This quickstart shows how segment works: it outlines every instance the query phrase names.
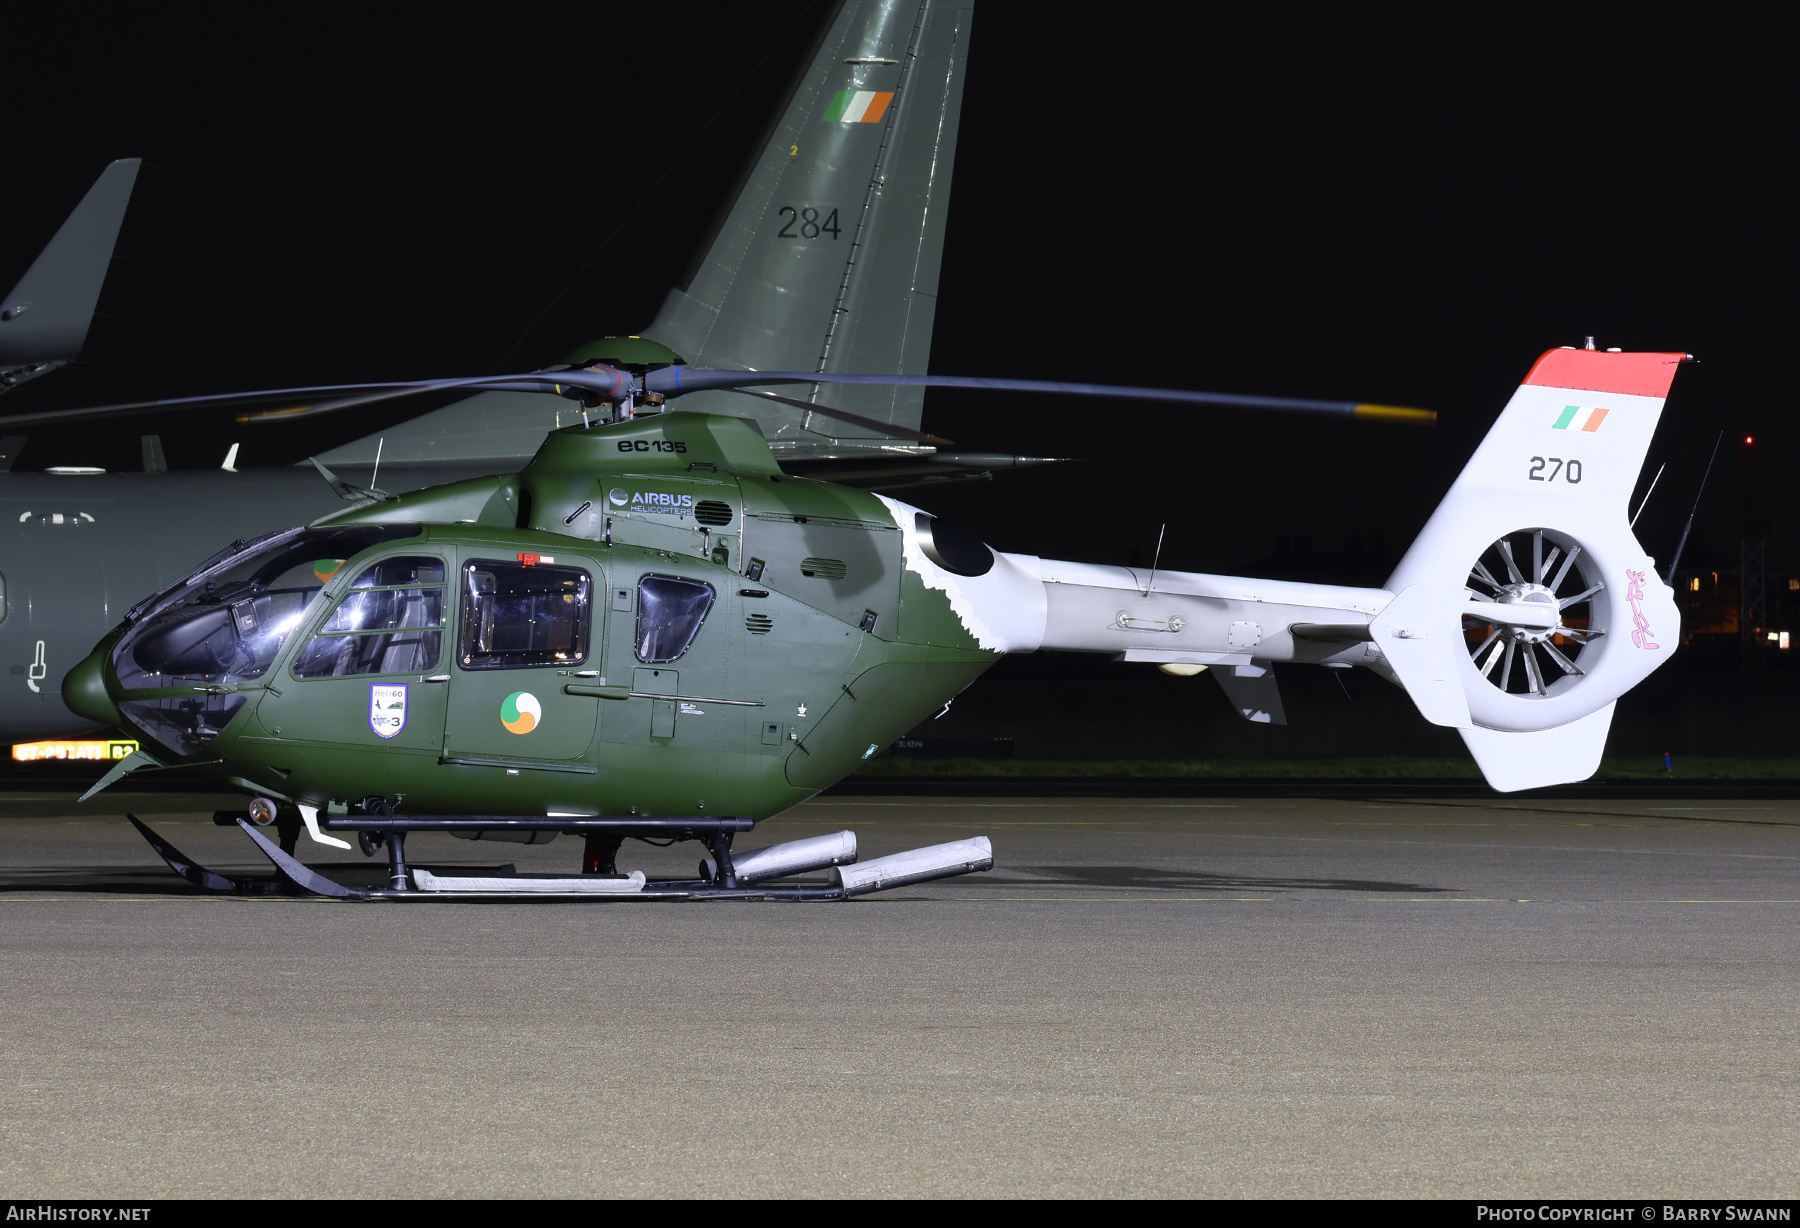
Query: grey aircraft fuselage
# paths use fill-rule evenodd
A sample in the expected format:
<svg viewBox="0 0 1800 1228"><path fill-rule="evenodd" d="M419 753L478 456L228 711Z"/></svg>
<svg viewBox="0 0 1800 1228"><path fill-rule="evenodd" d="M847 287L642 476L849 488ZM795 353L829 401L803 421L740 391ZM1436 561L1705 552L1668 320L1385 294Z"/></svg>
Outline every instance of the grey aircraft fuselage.
<svg viewBox="0 0 1800 1228"><path fill-rule="evenodd" d="M139 601L182 577L232 541L304 523L343 509L347 504L309 465L302 467L94 474L34 472L0 473L0 741L22 741L71 736L94 730L96 725L67 711L60 694L63 676ZM383 468L378 478L396 493L506 470L511 461L500 459L488 464ZM371 472L347 467L338 475L355 485L367 484Z"/></svg>

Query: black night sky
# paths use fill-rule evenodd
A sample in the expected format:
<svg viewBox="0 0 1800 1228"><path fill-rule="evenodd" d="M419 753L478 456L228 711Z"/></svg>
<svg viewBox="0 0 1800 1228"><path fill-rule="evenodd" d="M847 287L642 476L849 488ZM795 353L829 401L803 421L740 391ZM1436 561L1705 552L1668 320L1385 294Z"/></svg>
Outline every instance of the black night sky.
<svg viewBox="0 0 1800 1228"><path fill-rule="evenodd" d="M934 372L1074 379L1380 401L1438 409L1437 430L1008 396L932 392L925 424L967 448L1079 457L1082 463L904 497L965 522L1000 548L1109 562L1146 557L1166 521L1165 567L1249 569L1303 535L1327 558L1289 560L1300 573L1380 580L1539 352L1562 343L1690 351L1645 474L1669 468L1638 529L1654 555L1667 559L1718 431L1727 434L1690 558L1736 559L1742 437L1755 435L1773 507L1772 565L1797 564L1795 500L1775 497L1796 453L1784 359L1794 321L1778 285L1793 269L1776 124L1785 73L1757 62L1777 40L1752 26L1624 29L1572 13L1559 26L1430 28L1366 17L1306 28L1295 12L1249 20L1203 6L1076 12L991 4L977 12L932 362ZM110 158L147 158L85 363L8 395L0 413L244 388L534 368L592 337L642 328L687 260L825 12L819 5L482 11L477 18L290 10L117 11L14 34L33 61L8 65L9 171L0 228L0 282L10 286ZM213 466L241 438L244 464L285 464L419 410L285 426L238 427L222 412L33 433L20 468L72 463L136 468L139 432L161 431L174 466Z"/></svg>

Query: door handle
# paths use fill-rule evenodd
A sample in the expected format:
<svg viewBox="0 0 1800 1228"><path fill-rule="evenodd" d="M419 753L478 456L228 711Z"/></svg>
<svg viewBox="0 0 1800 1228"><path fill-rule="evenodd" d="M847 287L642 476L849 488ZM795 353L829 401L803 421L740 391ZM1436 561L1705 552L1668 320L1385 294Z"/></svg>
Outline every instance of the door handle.
<svg viewBox="0 0 1800 1228"><path fill-rule="evenodd" d="M421 677L420 681L424 683L437 683L449 681L450 675L446 674Z"/></svg>
<svg viewBox="0 0 1800 1228"><path fill-rule="evenodd" d="M580 696L588 696L616 700L624 700L632 696L628 686L603 686L579 684L565 684L563 688L565 694Z"/></svg>

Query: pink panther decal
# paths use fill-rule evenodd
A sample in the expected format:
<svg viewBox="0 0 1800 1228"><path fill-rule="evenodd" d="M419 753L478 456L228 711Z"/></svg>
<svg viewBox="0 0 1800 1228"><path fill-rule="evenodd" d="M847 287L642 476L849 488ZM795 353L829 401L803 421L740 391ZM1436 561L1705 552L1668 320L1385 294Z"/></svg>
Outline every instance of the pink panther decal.
<svg viewBox="0 0 1800 1228"><path fill-rule="evenodd" d="M1644 587L1645 572L1627 570L1628 584L1626 596L1633 616L1634 628L1631 637L1633 644L1641 649L1654 650L1659 649L1659 645L1651 640L1652 632L1639 604L1645 597Z"/></svg>

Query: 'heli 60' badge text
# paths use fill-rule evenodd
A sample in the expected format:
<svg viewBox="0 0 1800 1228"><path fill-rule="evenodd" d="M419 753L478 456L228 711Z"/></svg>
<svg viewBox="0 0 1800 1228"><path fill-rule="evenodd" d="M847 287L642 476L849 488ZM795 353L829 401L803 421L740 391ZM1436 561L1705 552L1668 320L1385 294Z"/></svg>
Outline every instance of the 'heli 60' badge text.
<svg viewBox="0 0 1800 1228"><path fill-rule="evenodd" d="M408 684L371 684L369 721L373 731L382 738L392 738L401 732L405 726Z"/></svg>

